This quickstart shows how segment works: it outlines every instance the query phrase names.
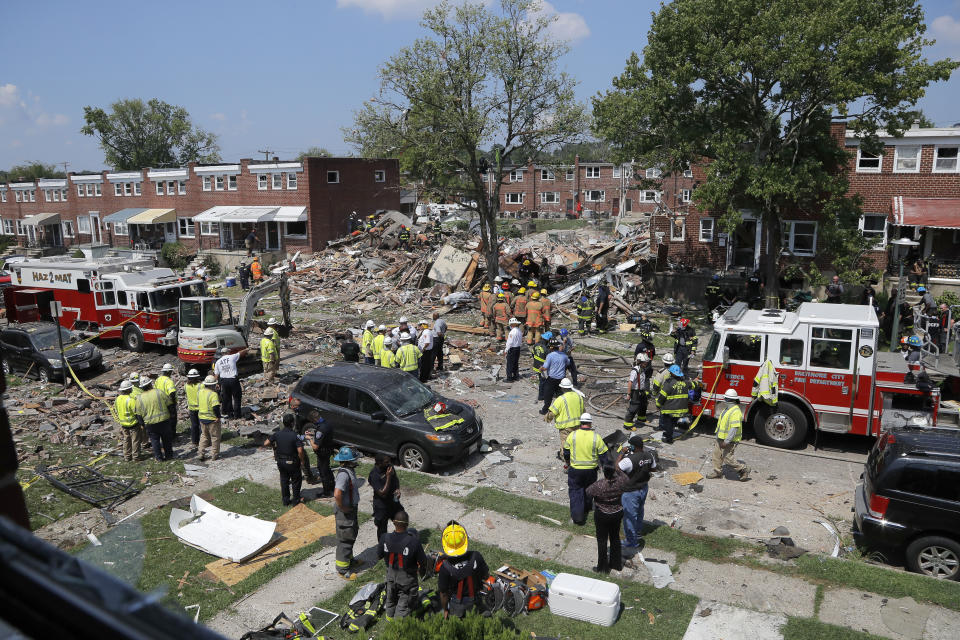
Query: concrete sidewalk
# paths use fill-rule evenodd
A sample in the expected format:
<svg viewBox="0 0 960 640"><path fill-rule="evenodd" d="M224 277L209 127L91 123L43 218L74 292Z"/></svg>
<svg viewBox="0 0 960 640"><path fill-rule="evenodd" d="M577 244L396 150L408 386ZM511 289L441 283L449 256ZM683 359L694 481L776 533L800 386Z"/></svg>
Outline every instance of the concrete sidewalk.
<svg viewBox="0 0 960 640"><path fill-rule="evenodd" d="M815 613L816 585L805 580L731 563L714 563L689 558L677 567L674 553L647 547L642 551L646 561L662 561L675 568L672 589L701 598L682 640L774 640L783 638L781 629L789 616L819 619L823 622L896 640L953 640L960 635L960 612L915 602L910 599L896 600L876 594L841 588L826 589L819 611ZM403 504L417 529L441 530L451 518L459 521L477 541L526 555L548 569L553 562L581 569L586 576L596 561L596 540L591 536L573 534L559 528L533 524L490 509L471 509L457 501L430 494L404 495ZM347 585L334 571L334 547L322 549L216 616L206 625L229 637L237 637L252 629L260 628L282 611L292 615L332 596ZM375 563L375 525L371 519L361 526L356 548L359 560ZM650 571L636 559L621 572L620 578L652 585ZM366 483L361 489L361 510L369 509L372 494ZM356 584L363 584L362 574Z"/></svg>

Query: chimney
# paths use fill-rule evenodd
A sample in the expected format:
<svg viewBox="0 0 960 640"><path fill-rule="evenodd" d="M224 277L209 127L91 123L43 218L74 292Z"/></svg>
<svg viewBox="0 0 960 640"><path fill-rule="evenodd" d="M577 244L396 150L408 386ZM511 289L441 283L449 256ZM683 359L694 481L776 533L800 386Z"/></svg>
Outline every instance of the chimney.
<svg viewBox="0 0 960 640"><path fill-rule="evenodd" d="M279 158L278 156L274 156L273 159L274 162L279 162Z"/></svg>
<svg viewBox="0 0 960 640"><path fill-rule="evenodd" d="M920 120L914 120L911 126L911 130L918 130L921 128L920 125Z"/></svg>

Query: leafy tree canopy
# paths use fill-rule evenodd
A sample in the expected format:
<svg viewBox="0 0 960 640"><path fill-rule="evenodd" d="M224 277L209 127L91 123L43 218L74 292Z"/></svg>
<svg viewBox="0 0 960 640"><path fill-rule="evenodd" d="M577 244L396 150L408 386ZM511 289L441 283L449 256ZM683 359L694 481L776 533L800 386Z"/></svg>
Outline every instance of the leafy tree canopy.
<svg viewBox="0 0 960 640"><path fill-rule="evenodd" d="M312 146L298 154L296 159L301 162L306 157L330 157L333 155L330 151L323 147L316 146Z"/></svg>
<svg viewBox="0 0 960 640"><path fill-rule="evenodd" d="M32 161L19 165L15 165L6 171L0 170L0 182L30 181L42 178L63 178L67 176L63 171L59 171L55 165L43 163L39 161Z"/></svg>
<svg viewBox="0 0 960 640"><path fill-rule="evenodd" d="M109 113L98 107L84 106L84 118L86 123L81 129L81 133L97 137L105 155L105 162L118 170L134 170L150 167L182 166L189 162L216 162L220 160L219 149L216 135L193 125L186 109L155 99L145 102L140 99L124 99L111 104Z"/></svg>
<svg viewBox="0 0 960 640"><path fill-rule="evenodd" d="M381 88L378 96L366 102L355 114L354 127L344 130L345 139L365 157L400 157L402 169L436 197L473 203L479 214L490 279L497 275L498 251L496 220L505 157L521 163L520 150L529 155L580 139L588 125L585 108L574 99L575 81L559 69L559 61L568 48L547 33L553 18L546 17L537 1L525 0L502 0L492 4L465 4L454 7L447 2L425 12L421 23L430 34L394 55L380 69ZM482 149L495 149L493 159L486 158ZM484 182L484 169L490 169L491 182Z"/></svg>
<svg viewBox="0 0 960 640"><path fill-rule="evenodd" d="M694 192L701 207L725 212L725 226L732 229L747 210L762 217L770 255L781 255L781 221L799 211L822 212L819 237L853 261L866 244L857 234L858 201L845 197L848 186L841 169L848 159L841 142L829 136L832 119L845 120L868 152L881 149L878 133L883 126L895 136L911 125L915 106L929 83L948 79L957 63L951 60L928 62L923 56L925 26L923 13L916 0L676 0L663 5L653 18L642 60L633 53L612 89L594 98L595 133L611 143L621 159L635 158L676 172L687 162L709 162L708 180ZM775 291L777 260L766 260L766 285Z"/></svg>

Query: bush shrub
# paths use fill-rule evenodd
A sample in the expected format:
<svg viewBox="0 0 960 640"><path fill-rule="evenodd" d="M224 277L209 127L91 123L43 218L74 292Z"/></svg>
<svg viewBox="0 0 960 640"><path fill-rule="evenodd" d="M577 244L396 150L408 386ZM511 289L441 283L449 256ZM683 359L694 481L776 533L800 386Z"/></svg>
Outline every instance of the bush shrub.
<svg viewBox="0 0 960 640"><path fill-rule="evenodd" d="M164 243L161 248L161 255L163 259L170 268L178 271L184 269L188 264L193 255L192 251L179 242Z"/></svg>
<svg viewBox="0 0 960 640"><path fill-rule="evenodd" d="M946 291L938 297L936 299L937 304L945 304L950 307L960 304L960 297L955 292L951 291Z"/></svg>
<svg viewBox="0 0 960 640"><path fill-rule="evenodd" d="M408 640L413 637L422 640L517 640L522 637L518 630L509 625L509 621L499 617L486 618L472 614L463 619L455 618L444 619L441 614L427 616L421 620L413 617L407 617L383 624L378 637L382 640Z"/></svg>
<svg viewBox="0 0 960 640"><path fill-rule="evenodd" d="M202 264L207 269L207 278L212 278L219 277L222 272L221 264L209 255L204 257Z"/></svg>

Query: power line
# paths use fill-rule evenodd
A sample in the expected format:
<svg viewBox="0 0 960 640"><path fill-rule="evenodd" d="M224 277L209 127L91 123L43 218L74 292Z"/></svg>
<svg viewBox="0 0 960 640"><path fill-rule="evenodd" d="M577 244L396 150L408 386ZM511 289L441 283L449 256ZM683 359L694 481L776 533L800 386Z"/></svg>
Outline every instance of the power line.
<svg viewBox="0 0 960 640"><path fill-rule="evenodd" d="M267 161L270 159L269 155L275 152L272 150L266 149L268 150L257 150L257 153L263 153L265 156L265 161Z"/></svg>

